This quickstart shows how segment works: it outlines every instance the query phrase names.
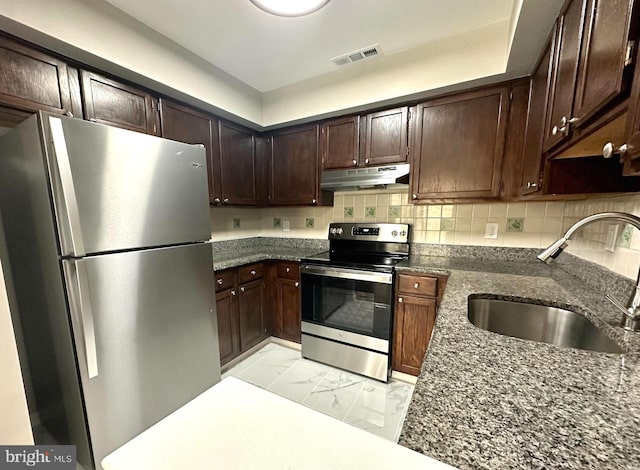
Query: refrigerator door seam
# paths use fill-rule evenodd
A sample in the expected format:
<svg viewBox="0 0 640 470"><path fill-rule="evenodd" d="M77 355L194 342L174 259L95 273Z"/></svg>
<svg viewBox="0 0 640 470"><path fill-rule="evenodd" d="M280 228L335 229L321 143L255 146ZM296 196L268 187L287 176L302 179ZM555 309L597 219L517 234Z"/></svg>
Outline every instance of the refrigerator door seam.
<svg viewBox="0 0 640 470"><path fill-rule="evenodd" d="M81 257L85 255L85 249L81 226L77 199L73 180L73 176L61 119L56 117L50 116L49 121L54 151L53 162L60 181L63 202L67 217L68 229L71 246L71 250L74 256ZM63 247L63 255L67 251L68 247Z"/></svg>

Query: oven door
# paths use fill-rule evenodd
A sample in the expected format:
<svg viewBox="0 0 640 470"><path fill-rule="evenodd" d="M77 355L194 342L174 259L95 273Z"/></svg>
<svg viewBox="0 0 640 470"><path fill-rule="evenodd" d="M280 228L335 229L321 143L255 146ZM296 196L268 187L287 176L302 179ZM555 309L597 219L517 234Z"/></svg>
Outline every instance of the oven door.
<svg viewBox="0 0 640 470"><path fill-rule="evenodd" d="M393 275L389 272L380 272L323 265L314 265L306 264L301 267L301 291L302 321L389 341L392 318Z"/></svg>

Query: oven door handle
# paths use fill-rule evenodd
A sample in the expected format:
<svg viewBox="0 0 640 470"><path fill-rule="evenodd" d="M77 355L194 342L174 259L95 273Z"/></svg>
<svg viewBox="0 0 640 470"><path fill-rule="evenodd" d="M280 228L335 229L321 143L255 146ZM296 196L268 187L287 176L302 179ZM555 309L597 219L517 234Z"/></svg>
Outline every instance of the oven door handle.
<svg viewBox="0 0 640 470"><path fill-rule="evenodd" d="M301 268L301 274L308 274L318 276L347 279L386 284L392 284L392 273L378 273L374 272L348 269L343 268L308 265L303 265Z"/></svg>

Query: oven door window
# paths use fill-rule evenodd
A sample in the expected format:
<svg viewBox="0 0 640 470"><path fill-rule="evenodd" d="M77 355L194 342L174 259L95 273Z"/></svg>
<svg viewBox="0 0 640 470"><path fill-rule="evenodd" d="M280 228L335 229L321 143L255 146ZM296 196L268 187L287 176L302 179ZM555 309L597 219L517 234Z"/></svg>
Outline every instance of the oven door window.
<svg viewBox="0 0 640 470"><path fill-rule="evenodd" d="M303 274L302 279L302 320L325 326L389 340L391 321L392 285L372 282Z"/></svg>

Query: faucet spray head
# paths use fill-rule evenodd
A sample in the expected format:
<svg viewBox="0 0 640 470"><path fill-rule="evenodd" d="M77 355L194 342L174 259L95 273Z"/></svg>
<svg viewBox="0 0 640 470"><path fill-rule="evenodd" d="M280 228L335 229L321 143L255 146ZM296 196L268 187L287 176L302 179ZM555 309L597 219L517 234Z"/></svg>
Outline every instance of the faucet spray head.
<svg viewBox="0 0 640 470"><path fill-rule="evenodd" d="M537 256L537 259L548 264L549 264L558 256L559 256L567 245L567 239L563 237L560 238L551 244L551 245Z"/></svg>

